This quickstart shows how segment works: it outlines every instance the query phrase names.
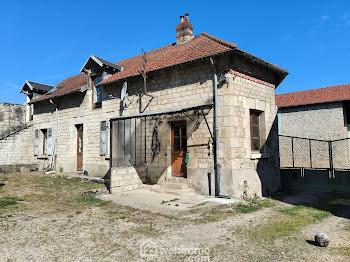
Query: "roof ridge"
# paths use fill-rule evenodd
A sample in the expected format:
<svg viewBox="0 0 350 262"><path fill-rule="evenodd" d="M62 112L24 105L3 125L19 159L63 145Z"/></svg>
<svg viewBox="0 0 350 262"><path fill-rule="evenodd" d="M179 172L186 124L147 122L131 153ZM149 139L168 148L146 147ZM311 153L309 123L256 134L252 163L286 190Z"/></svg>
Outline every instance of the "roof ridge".
<svg viewBox="0 0 350 262"><path fill-rule="evenodd" d="M53 85L46 84L42 83L29 80L25 80L32 83L34 83L39 84L47 86L49 86L53 87Z"/></svg>
<svg viewBox="0 0 350 262"><path fill-rule="evenodd" d="M237 48L237 45L234 43L227 41L224 40L214 36L205 32L203 32L200 34L196 36L203 35L219 43L232 48Z"/></svg>
<svg viewBox="0 0 350 262"><path fill-rule="evenodd" d="M306 92L322 90L330 88L335 88L339 87L348 86L350 87L350 82L349 84L345 84L332 86L317 88L305 90L298 91L286 93L280 94L276 94L276 96L289 95L298 94Z"/></svg>

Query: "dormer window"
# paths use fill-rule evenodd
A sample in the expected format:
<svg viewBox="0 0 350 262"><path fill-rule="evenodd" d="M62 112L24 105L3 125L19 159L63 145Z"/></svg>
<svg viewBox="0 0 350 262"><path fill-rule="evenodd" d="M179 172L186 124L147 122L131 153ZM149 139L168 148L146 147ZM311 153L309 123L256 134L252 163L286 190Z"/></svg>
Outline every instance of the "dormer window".
<svg viewBox="0 0 350 262"><path fill-rule="evenodd" d="M81 72L87 73L93 83L92 92L93 90L92 99L92 103L93 103L92 107L93 109L102 107L102 87L97 86L99 83L115 73L123 71L123 67L93 55L91 55L87 60L81 69Z"/></svg>
<svg viewBox="0 0 350 262"><path fill-rule="evenodd" d="M102 102L102 87L99 87L96 85L102 81L102 76L99 76L95 78L93 82L94 82L94 84L93 91L94 89L93 100L94 104L101 104Z"/></svg>

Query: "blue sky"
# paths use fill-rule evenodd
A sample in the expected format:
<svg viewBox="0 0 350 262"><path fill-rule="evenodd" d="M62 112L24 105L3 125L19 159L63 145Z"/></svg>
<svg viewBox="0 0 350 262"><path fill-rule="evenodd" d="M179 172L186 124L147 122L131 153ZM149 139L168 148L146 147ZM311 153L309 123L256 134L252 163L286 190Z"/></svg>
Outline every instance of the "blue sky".
<svg viewBox="0 0 350 262"><path fill-rule="evenodd" d="M256 0L238 1L131 1L30 1L2 0L0 7L1 62L0 69L0 102L23 103L26 98L19 92L25 80L30 80L53 85L68 77L78 73L81 67L91 53L114 62L139 54L142 47L147 51L175 42L175 27L179 21L179 16L188 12L196 34L206 32L236 44L242 49L287 69L290 74L277 89L277 93L282 93L350 83L350 1L345 0L323 1Z"/></svg>

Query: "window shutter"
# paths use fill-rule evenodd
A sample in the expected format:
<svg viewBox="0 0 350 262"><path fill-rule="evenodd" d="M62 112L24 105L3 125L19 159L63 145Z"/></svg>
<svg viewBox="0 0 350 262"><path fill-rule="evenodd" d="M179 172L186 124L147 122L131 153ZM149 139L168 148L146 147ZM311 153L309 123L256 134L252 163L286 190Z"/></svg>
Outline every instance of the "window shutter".
<svg viewBox="0 0 350 262"><path fill-rule="evenodd" d="M96 103L97 103L97 91L95 86L94 85L93 92L93 102Z"/></svg>
<svg viewBox="0 0 350 262"><path fill-rule="evenodd" d="M39 152L39 130L37 129L35 130L35 134L34 149L34 155L37 156Z"/></svg>
<svg viewBox="0 0 350 262"><path fill-rule="evenodd" d="M100 130L100 156L107 155L107 123L106 121L102 121L101 123Z"/></svg>
<svg viewBox="0 0 350 262"><path fill-rule="evenodd" d="M52 156L53 154L53 150L52 135L52 129L50 128L48 129L47 130L47 155Z"/></svg>

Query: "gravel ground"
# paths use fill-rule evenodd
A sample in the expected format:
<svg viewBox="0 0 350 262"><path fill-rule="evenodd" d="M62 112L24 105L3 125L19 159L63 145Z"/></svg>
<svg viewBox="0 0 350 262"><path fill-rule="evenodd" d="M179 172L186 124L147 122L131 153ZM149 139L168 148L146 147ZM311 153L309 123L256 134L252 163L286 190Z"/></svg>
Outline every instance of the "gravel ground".
<svg viewBox="0 0 350 262"><path fill-rule="evenodd" d="M334 215L324 210L292 205L276 200L251 200L249 205L197 214L170 216L143 211L96 199L94 194L83 193L92 189L105 192L104 188L98 184L36 173L0 175L0 179L8 182L0 188L0 262L29 261L314 261L317 257L317 261L350 261L350 223L347 217ZM309 244L317 232L324 232L330 236L331 242L327 248L322 248Z"/></svg>

